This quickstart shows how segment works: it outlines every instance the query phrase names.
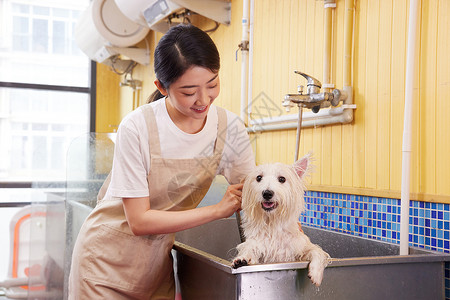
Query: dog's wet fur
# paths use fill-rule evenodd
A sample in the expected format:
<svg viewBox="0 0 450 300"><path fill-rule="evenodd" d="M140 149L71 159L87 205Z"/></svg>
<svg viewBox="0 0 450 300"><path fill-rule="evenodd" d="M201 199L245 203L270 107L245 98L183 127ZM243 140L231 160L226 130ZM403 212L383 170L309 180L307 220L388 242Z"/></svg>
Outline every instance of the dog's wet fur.
<svg viewBox="0 0 450 300"><path fill-rule="evenodd" d="M307 155L292 165L288 165L280 163L268 164L258 166L245 178L242 199L242 226L246 241L237 246L238 254L234 259L232 263L233 268L237 268L251 264L257 264L302 261L310 261L308 275L313 283L318 286L322 283L324 269L328 265L330 256L317 245L312 243L308 237L299 229L298 221L301 212L305 209L304 198L304 177L310 167L310 155Z"/></svg>

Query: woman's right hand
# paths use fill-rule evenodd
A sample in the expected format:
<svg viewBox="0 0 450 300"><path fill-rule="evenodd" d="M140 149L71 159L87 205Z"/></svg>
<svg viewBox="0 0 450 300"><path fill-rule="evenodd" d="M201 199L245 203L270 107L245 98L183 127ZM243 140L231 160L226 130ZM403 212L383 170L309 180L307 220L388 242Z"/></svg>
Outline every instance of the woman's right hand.
<svg viewBox="0 0 450 300"><path fill-rule="evenodd" d="M218 213L218 218L226 218L231 216L237 211L241 209L242 197L242 193L243 183L238 183L240 184L229 185L221 201L215 205Z"/></svg>

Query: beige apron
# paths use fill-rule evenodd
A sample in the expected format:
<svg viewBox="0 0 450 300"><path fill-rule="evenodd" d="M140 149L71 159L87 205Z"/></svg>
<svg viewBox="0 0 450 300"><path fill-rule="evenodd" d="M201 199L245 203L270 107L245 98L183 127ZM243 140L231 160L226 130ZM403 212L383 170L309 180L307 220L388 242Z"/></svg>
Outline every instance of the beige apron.
<svg viewBox="0 0 450 300"><path fill-rule="evenodd" d="M69 299L115 299L173 299L175 293L171 252L174 240L174 234L135 236L131 231L125 217L121 198L113 198L103 199L110 181L110 174L99 192L97 205L83 224L73 251L72 266L69 282ZM158 131L153 110L150 106L142 107L148 128L151 159L151 170L147 177L152 209L171 211L187 210L197 207L207 192L216 174L217 168L221 159L226 135L226 112L218 107L218 137L215 143L213 156L193 159L162 159Z"/></svg>

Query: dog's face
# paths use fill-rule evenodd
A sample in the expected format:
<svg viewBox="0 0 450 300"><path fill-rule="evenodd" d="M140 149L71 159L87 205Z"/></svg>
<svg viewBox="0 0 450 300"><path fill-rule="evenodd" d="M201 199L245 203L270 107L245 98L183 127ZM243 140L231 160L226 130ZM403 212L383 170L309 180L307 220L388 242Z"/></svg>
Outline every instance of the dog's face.
<svg viewBox="0 0 450 300"><path fill-rule="evenodd" d="M304 189L303 177L308 166L309 156L304 157L292 165L288 165L280 163L268 164L257 166L246 178L244 183L242 208L245 214L250 218L255 219L260 218L264 215L273 215L280 216L285 218L293 215L298 218L299 214L304 208L304 201L303 197Z"/></svg>

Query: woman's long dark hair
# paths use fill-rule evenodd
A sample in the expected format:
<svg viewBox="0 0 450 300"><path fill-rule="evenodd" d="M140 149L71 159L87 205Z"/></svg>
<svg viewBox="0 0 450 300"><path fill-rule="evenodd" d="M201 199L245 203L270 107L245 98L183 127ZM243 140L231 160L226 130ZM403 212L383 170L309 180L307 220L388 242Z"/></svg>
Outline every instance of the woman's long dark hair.
<svg viewBox="0 0 450 300"><path fill-rule="evenodd" d="M220 67L220 57L216 46L208 34L196 27L190 24L181 24L171 28L160 40L154 52L154 69L156 77L164 88L168 89L172 83L185 73L184 72L192 66L198 66L206 68L215 73L219 71ZM157 89L148 99L149 103L163 97Z"/></svg>

